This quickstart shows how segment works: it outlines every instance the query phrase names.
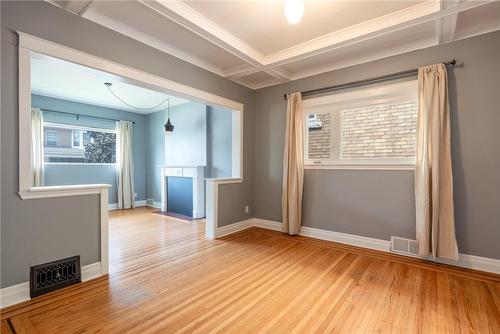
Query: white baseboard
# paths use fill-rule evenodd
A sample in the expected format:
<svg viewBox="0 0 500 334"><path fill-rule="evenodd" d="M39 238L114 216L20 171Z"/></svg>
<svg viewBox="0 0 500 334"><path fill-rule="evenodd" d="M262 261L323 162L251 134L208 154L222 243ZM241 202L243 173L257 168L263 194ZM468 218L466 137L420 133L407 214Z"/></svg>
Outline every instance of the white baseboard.
<svg viewBox="0 0 500 334"><path fill-rule="evenodd" d="M119 209L118 208L118 203L111 203L109 204L108 205L108 210L110 211ZM142 200L138 201L135 201L135 207L141 207L146 206L146 200Z"/></svg>
<svg viewBox="0 0 500 334"><path fill-rule="evenodd" d="M217 229L217 237L221 237L235 233L251 227L255 225L254 224L253 220L255 219L249 219L218 228Z"/></svg>
<svg viewBox="0 0 500 334"><path fill-rule="evenodd" d="M284 231L283 228L282 223L274 221L266 220L257 218L253 218L253 226L278 231Z"/></svg>
<svg viewBox="0 0 500 334"><path fill-rule="evenodd" d="M382 251L386 252L390 252L390 241L361 236L326 230L302 226L300 230L300 235L318 239L336 242L350 245L360 247Z"/></svg>
<svg viewBox="0 0 500 334"><path fill-rule="evenodd" d="M303 226L301 228L300 235L303 236L355 246L370 249L391 253L390 248L390 241L349 234L320 229ZM498 274L500 274L500 260L465 254L459 254L459 262L441 259L434 260L429 258L423 258L426 260L472 269ZM253 226L278 231L282 231L282 226L281 222L272 221L263 219L252 218L243 221L222 227L217 229L217 236L220 237L240 231ZM400 253L396 254L406 256Z"/></svg>
<svg viewBox="0 0 500 334"><path fill-rule="evenodd" d="M26 301L30 299L30 291L29 282L25 282L1 289L0 290L0 308L6 307ZM81 273L82 281L84 282L97 277L101 276L101 261L81 267Z"/></svg>
<svg viewBox="0 0 500 334"><path fill-rule="evenodd" d="M146 203L145 205L149 207L160 209L161 209L161 202L154 201L154 199L146 199Z"/></svg>

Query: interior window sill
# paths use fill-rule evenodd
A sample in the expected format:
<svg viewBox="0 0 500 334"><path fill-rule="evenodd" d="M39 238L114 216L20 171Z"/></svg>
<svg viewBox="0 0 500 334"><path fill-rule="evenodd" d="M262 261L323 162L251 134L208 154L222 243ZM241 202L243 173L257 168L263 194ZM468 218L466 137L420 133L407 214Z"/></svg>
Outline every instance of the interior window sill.
<svg viewBox="0 0 500 334"><path fill-rule="evenodd" d="M62 197L83 195L96 194L100 194L103 189L111 188L112 186L109 184L87 184L83 185L76 185L56 186L36 187L32 187L27 190L21 191L19 192L19 196L23 199L52 198L55 197Z"/></svg>
<svg viewBox="0 0 500 334"><path fill-rule="evenodd" d="M228 178L205 178L205 181L210 182L221 184L230 183L241 183L243 179L240 177L230 177Z"/></svg>
<svg viewBox="0 0 500 334"><path fill-rule="evenodd" d="M416 167L414 164L354 164L308 164L304 165L304 169L309 170L319 169L334 170L409 170L414 171Z"/></svg>

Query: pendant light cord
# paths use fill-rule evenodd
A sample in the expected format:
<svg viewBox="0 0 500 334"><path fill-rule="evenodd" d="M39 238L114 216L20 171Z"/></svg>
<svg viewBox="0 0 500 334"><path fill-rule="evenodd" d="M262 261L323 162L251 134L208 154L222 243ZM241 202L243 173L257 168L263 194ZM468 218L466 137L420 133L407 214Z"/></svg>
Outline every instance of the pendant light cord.
<svg viewBox="0 0 500 334"><path fill-rule="evenodd" d="M116 94L112 91L111 87L111 83L106 82L104 84L112 95L121 102L129 107L134 109L139 110L147 111L155 109L159 107L165 103L166 102L170 100L170 98L166 98L160 103L152 107L147 108L137 107L128 103L122 99Z"/></svg>

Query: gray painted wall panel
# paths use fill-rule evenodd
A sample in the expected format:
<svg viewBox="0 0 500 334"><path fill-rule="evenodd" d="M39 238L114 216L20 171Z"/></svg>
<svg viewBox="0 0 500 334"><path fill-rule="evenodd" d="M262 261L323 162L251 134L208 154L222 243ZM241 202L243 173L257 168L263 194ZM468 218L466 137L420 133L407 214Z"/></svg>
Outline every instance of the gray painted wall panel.
<svg viewBox="0 0 500 334"><path fill-rule="evenodd" d="M172 166L207 166L207 112L205 104L194 102L183 104L171 108L170 117L171 121L174 126L174 132L166 134L165 164Z"/></svg>
<svg viewBox="0 0 500 334"><path fill-rule="evenodd" d="M232 112L229 110L218 108L207 107L208 127L208 143L207 147L209 158L208 165L209 173L209 177L214 178L224 178L232 176Z"/></svg>
<svg viewBox="0 0 500 334"><path fill-rule="evenodd" d="M156 112L146 116L146 133L147 137L146 156L147 175L146 182L146 199L153 199L157 202L161 202L160 179L160 170L157 166L165 164L165 142L164 119L164 112Z"/></svg>
<svg viewBox="0 0 500 334"><path fill-rule="evenodd" d="M2 32L1 30L2 74L1 151L2 161L1 208L2 249L1 256L1 288L28 280L29 265L57 259L75 253L84 255L82 264L99 261L99 237L91 231L98 231L99 221L98 211L99 204L96 196L84 196L46 200L21 200L18 196L18 147L17 36L14 31L21 31L107 59L240 102L245 105L244 120L244 178L243 184L231 185L232 191L236 196L226 197L224 190L220 194L219 217L221 224L236 222L250 216L244 214L244 205L251 202L253 140L254 92L242 86L155 49L42 1L0 1ZM63 249L59 245L38 243L37 238L40 228L60 238L65 238L69 246ZM69 222L74 225L75 229L66 229ZM34 245L26 250L28 244Z"/></svg>
<svg viewBox="0 0 500 334"><path fill-rule="evenodd" d="M460 252L468 254L500 259L500 245L497 240L500 233L500 134L500 62L500 31L485 35L413 52L335 71L263 89L257 90L256 107L256 130L254 136L254 175L253 200L255 217L281 221L281 189L286 103L283 99L283 94L292 91L312 89L364 79L456 58L459 64L449 75L455 208L457 235ZM414 237L413 177L410 172L378 171L318 171L306 170L303 210L304 212L304 225L388 240L391 235Z"/></svg>

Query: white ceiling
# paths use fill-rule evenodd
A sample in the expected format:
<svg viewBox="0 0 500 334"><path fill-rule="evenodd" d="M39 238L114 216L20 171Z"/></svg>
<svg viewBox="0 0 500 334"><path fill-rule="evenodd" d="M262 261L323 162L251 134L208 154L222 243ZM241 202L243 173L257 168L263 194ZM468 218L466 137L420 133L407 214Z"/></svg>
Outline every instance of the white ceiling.
<svg viewBox="0 0 500 334"><path fill-rule="evenodd" d="M167 98L170 98L170 105L173 106L189 102L188 100L172 96L123 82L121 77L87 67L44 55L34 54L31 62L32 66L31 73L32 93L45 96L93 105L143 114L164 110L166 103L152 110L138 110L130 107L121 102L111 94L104 84L105 81L111 83L113 92L126 102L140 108L149 108L158 105Z"/></svg>
<svg viewBox="0 0 500 334"><path fill-rule="evenodd" d="M175 1L153 0L112 1L88 0L47 0L55 5L140 41L155 48L254 89L260 88L320 73L477 35L500 29L500 1L474 0L357 0L305 1L305 11L302 21L295 25L288 24L283 14L284 0L252 1Z"/></svg>

